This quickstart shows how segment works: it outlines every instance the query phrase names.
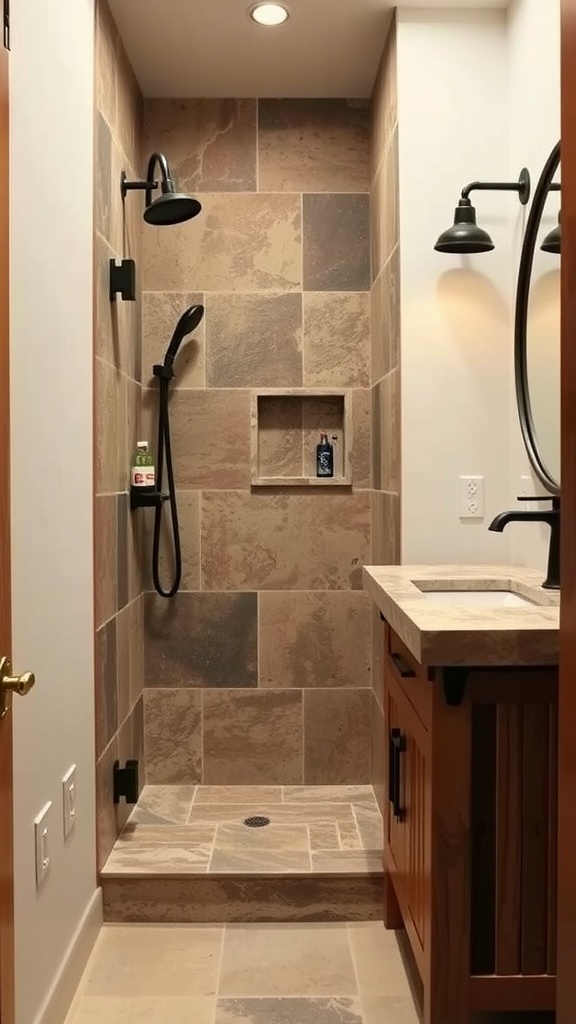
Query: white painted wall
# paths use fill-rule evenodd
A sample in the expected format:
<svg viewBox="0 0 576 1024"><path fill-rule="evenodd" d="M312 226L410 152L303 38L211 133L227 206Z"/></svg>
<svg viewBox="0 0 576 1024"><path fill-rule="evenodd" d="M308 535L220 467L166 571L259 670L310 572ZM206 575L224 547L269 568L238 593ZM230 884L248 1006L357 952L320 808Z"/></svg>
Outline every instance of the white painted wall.
<svg viewBox="0 0 576 1024"><path fill-rule="evenodd" d="M511 170L524 164L530 168L535 186L540 173L551 150L560 137L560 0L513 0L508 12L507 33L507 59L509 82L509 158ZM545 570L550 529L537 525L512 527L512 550L514 563ZM546 383L547 395L541 395L541 402L548 405L550 430L557 431L559 408L559 355L560 337L557 329L556 341L551 334L543 358L550 375ZM532 476L532 494L543 494L544 489L531 472L525 453L518 425L514 395L510 399L511 415L511 438L512 498L516 495L521 476ZM545 276L559 271L560 258L537 251L534 267L534 281L537 288ZM524 218L517 215L512 224L513 269L516 274L520 256ZM556 223L555 212L558 208L558 194L549 198L546 222L542 229L541 238Z"/></svg>
<svg viewBox="0 0 576 1024"><path fill-rule="evenodd" d="M11 101L11 312L13 659L16 671L35 670L37 688L14 708L15 891L17 1024L37 1022L74 936L95 896L92 466L92 220L93 188L93 0L19 0L12 12ZM36 893L32 820L48 799L53 801L52 868L43 890ZM63 841L61 778L73 762L78 766L78 809L76 830L66 846Z"/></svg>
<svg viewBox="0 0 576 1024"><path fill-rule="evenodd" d="M402 454L403 562L408 563L506 563L510 556L510 536L490 533L486 528L494 515L508 506L510 490L510 314L509 291L510 246L509 214L517 200L512 194L476 193L478 220L492 235L497 248L492 253L468 257L446 256L432 249L438 236L451 222L462 187L472 180L506 180L509 171L508 144L506 48L506 13L502 11L399 10L397 14L401 256L402 346ZM461 522L458 513L458 478L462 475L485 476L485 520Z"/></svg>

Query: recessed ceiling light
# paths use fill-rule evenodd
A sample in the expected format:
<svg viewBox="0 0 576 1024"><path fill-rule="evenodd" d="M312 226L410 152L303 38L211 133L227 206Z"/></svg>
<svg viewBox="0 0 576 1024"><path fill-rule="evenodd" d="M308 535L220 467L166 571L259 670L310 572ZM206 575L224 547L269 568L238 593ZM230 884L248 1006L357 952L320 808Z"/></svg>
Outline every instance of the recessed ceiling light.
<svg viewBox="0 0 576 1024"><path fill-rule="evenodd" d="M259 24L266 26L276 26L284 23L289 18L289 12L284 6L278 3L258 3L250 9L250 17Z"/></svg>

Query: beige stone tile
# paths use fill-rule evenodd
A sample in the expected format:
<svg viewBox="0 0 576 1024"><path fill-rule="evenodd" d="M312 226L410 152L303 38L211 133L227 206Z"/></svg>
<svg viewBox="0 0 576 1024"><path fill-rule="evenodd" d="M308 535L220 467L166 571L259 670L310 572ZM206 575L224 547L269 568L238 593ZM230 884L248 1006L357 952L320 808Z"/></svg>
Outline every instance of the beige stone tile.
<svg viewBox="0 0 576 1024"><path fill-rule="evenodd" d="M381 224L384 213L384 206L386 201L385 188L383 177L383 163L381 163L377 172L371 183L369 207L370 221L370 278L372 287L376 281L384 263L382 255L382 228Z"/></svg>
<svg viewBox="0 0 576 1024"><path fill-rule="evenodd" d="M348 928L352 953L360 994L363 1000L369 997L399 997L410 998L410 988L394 932L385 930L382 922L375 922L369 926L358 926L350 924Z"/></svg>
<svg viewBox="0 0 576 1024"><path fill-rule="evenodd" d="M224 930L218 927L202 929L167 926L142 927L105 925L100 934L89 966L84 996L147 996L158 997L215 996Z"/></svg>
<svg viewBox="0 0 576 1024"><path fill-rule="evenodd" d="M180 318L189 307L204 303L204 294L195 292L161 291L145 291L142 296L142 382L148 386L156 383L153 373L153 365L162 362L174 331ZM202 388L205 383L205 318L192 334L188 335L181 344L174 366L175 377L171 383L171 388Z"/></svg>
<svg viewBox="0 0 576 1024"><path fill-rule="evenodd" d="M192 286L201 291L297 291L301 286L301 228L300 195L230 194L204 193L202 197L203 211L195 221L166 230L149 227L144 235L143 287L147 289L168 290L189 290Z"/></svg>
<svg viewBox="0 0 576 1024"><path fill-rule="evenodd" d="M347 803L328 803L302 804L297 801L282 804L272 803L268 804L254 801L246 804L221 804L205 805L193 803L190 812L189 821L194 824L231 823L241 824L246 817L257 814L269 817L273 824L295 824L308 825L312 823L332 823L346 826L357 827L351 805Z"/></svg>
<svg viewBox="0 0 576 1024"><path fill-rule="evenodd" d="M386 263L399 242L399 178L398 127L396 127L393 132L386 148L383 165L383 182L385 186L385 200L381 225L382 236L381 243L381 251L382 267Z"/></svg>
<svg viewBox="0 0 576 1024"><path fill-rule="evenodd" d="M118 57L117 100L117 136L124 153L132 164L139 165L142 141L142 127L143 117L142 96L132 68L122 42L120 42Z"/></svg>
<svg viewBox="0 0 576 1024"><path fill-rule="evenodd" d="M400 560L400 498L398 494L391 494L380 491L372 491L372 536L373 542L372 557L374 565L390 565L397 564Z"/></svg>
<svg viewBox="0 0 576 1024"><path fill-rule="evenodd" d="M208 389L180 389L173 393L170 400L171 434L174 457L174 468L177 488L189 490L207 488L213 489L248 488L250 481L250 395L248 390ZM154 401L154 395L145 395L146 404Z"/></svg>
<svg viewBox="0 0 576 1024"><path fill-rule="evenodd" d="M264 687L305 687L368 686L370 681L370 604L364 593L349 591L311 592L293 591L289 592L271 591L260 594L259 615L259 644L260 685Z"/></svg>
<svg viewBox="0 0 576 1024"><path fill-rule="evenodd" d="M362 999L362 1014L363 1024L419 1024L420 1019L411 996L396 997L384 996L377 997L367 997ZM491 1016L491 1023L495 1023ZM507 1018L511 1017L508 1013Z"/></svg>
<svg viewBox="0 0 576 1024"><path fill-rule="evenodd" d="M356 389L352 393L353 444L350 457L352 469L352 478L354 486L358 488L372 488L372 463L371 440L372 421L371 398L371 389Z"/></svg>
<svg viewBox="0 0 576 1024"><path fill-rule="evenodd" d="M340 849L340 838L337 824L330 823L317 823L309 825L310 845L313 852L329 850L333 851Z"/></svg>
<svg viewBox="0 0 576 1024"><path fill-rule="evenodd" d="M166 994L161 997L143 997L136 994L132 994L123 998L102 996L98 997L85 997L80 1000L75 1016L68 1019L67 1024L127 1024L168 1024L214 1024L216 997L198 997L180 998Z"/></svg>
<svg viewBox="0 0 576 1024"><path fill-rule="evenodd" d="M368 291L352 292L305 292L303 299L304 329L304 385L316 387L367 387L370 383L370 321L369 317L370 297Z"/></svg>
<svg viewBox="0 0 576 1024"><path fill-rule="evenodd" d="M95 618L96 629L115 614L117 607L116 529L116 499L113 495L96 496L95 503L94 538L95 544Z"/></svg>
<svg viewBox="0 0 576 1024"><path fill-rule="evenodd" d="M382 854L375 854L371 852L359 850L355 851L344 850L340 851L316 852L312 854L312 864L313 872L329 874L334 873L342 875L349 874L356 875L369 873L379 875L383 874Z"/></svg>
<svg viewBox="0 0 576 1024"><path fill-rule="evenodd" d="M374 875L351 876L298 874L260 876L247 873L240 876L197 875L183 879L166 877L160 878L122 878L105 880L103 890L105 918L109 921L130 921L153 922L160 920L191 923L206 922L245 922L252 925L254 921L365 921L382 919L382 879Z"/></svg>
<svg viewBox="0 0 576 1024"><path fill-rule="evenodd" d="M123 331L123 314L121 302L110 302L109 288L110 266L110 260L116 255L106 240L100 234L95 235L95 310L96 328L94 338L94 345L95 355L116 367L121 367L121 348L125 341Z"/></svg>
<svg viewBox="0 0 576 1024"><path fill-rule="evenodd" d="M111 199L112 177L112 140L109 125L99 111L96 116L96 185L95 208L95 227L103 238L110 240L111 234Z"/></svg>
<svg viewBox="0 0 576 1024"><path fill-rule="evenodd" d="M133 845L135 846L164 845L186 846L187 844L200 845L213 845L217 826L200 824L190 825L141 824L131 818L119 838L117 844L118 849ZM149 789L166 787L145 787Z"/></svg>
<svg viewBox="0 0 576 1024"><path fill-rule="evenodd" d="M122 491L126 489L129 471L125 461L126 443L126 379L122 373L96 357L95 364L95 425L96 447L95 484L97 493Z"/></svg>
<svg viewBox="0 0 576 1024"><path fill-rule="evenodd" d="M213 687L226 688L257 687L257 595L253 593L180 593L168 602L157 595L150 593L145 596L145 639L146 684L152 687Z"/></svg>
<svg viewBox="0 0 576 1024"><path fill-rule="evenodd" d="M367 564L370 551L369 492L358 492L350 495L324 494L246 494L231 491L219 492L204 492L202 499L202 579L205 590L277 590L287 588L307 590L361 588L361 565Z"/></svg>
<svg viewBox="0 0 576 1024"><path fill-rule="evenodd" d="M194 801L194 806L200 806L205 804L236 803L247 803L251 802L268 804L281 803L283 799L283 790L281 786L271 786L261 785L245 786L239 785L219 786L201 785L197 789Z"/></svg>
<svg viewBox="0 0 576 1024"><path fill-rule="evenodd" d="M259 294L241 294L230 292L209 295L207 301L207 384L211 387L289 387L302 385L302 297L300 293Z"/></svg>
<svg viewBox="0 0 576 1024"><path fill-rule="evenodd" d="M301 851L266 849L240 849L220 850L215 846L210 863L209 871L210 875L227 874L282 875L289 874L309 874L311 870L310 853L306 851Z"/></svg>
<svg viewBox="0 0 576 1024"><path fill-rule="evenodd" d="M398 366L400 342L400 248L397 246L384 267L380 272L371 290L371 337L372 359L372 383L376 383L387 373Z"/></svg>
<svg viewBox="0 0 576 1024"><path fill-rule="evenodd" d="M256 100L252 99L146 99L144 109L144 135L148 150L159 149L170 154L171 169L181 191L223 192L252 191L256 190Z"/></svg>
<svg viewBox="0 0 576 1024"><path fill-rule="evenodd" d="M396 50L396 25L394 19L391 25L382 56L372 96L371 111L372 118L371 129L371 177L373 178L385 152L386 145L392 134L397 121L397 73Z"/></svg>
<svg viewBox="0 0 576 1024"><path fill-rule="evenodd" d="M117 635L116 639L117 647L117 687L118 721L122 723L131 710L130 677L130 628L129 609L127 605L117 614Z"/></svg>
<svg viewBox="0 0 576 1024"><path fill-rule="evenodd" d="M231 851L237 852L262 854L267 851L310 852L309 839L307 826L303 824L272 824L261 828L251 828L243 824L222 824L217 827L214 850L222 852Z"/></svg>
<svg viewBox="0 0 576 1024"><path fill-rule="evenodd" d="M142 694L144 683L143 623L143 598L139 597L128 606L129 625L129 673L130 703L132 707Z"/></svg>
<svg viewBox="0 0 576 1024"><path fill-rule="evenodd" d="M118 739L116 734L112 741L98 760L96 766L96 811L97 833L97 865L99 872L108 858L120 831L117 815L117 807L113 801L113 766L118 757Z"/></svg>
<svg viewBox="0 0 576 1024"><path fill-rule="evenodd" d="M362 848L362 844L358 830L355 816L352 822L340 822L338 826L340 838L340 846L342 850L349 851L360 851Z"/></svg>
<svg viewBox="0 0 576 1024"><path fill-rule="evenodd" d="M306 784L368 783L370 776L370 714L372 694L370 689L317 689L304 691L304 771Z"/></svg>
<svg viewBox="0 0 576 1024"><path fill-rule="evenodd" d="M111 854L102 873L105 877L127 874L173 874L177 875L207 873L212 851L212 845L189 843L164 843L158 846L154 841L145 843L136 841L131 843L117 844Z"/></svg>
<svg viewBox="0 0 576 1024"><path fill-rule="evenodd" d="M279 784L294 784L302 782L302 692L279 690L272 692L237 690L203 690L204 781L209 784Z"/></svg>
<svg viewBox="0 0 576 1024"><path fill-rule="evenodd" d="M287 786L283 787L284 801L288 803L296 802L300 804L314 803L339 804L350 803L374 806L375 802L374 794L371 785L321 785Z"/></svg>
<svg viewBox="0 0 576 1024"><path fill-rule="evenodd" d="M116 100L119 36L107 2L100 0L96 6L96 43L95 64L96 108L103 113L111 126L116 125L117 105Z"/></svg>
<svg viewBox="0 0 576 1024"><path fill-rule="evenodd" d="M258 102L259 150L259 187L262 191L277 192L361 192L367 190L369 173L369 114L368 105L364 108L349 106L345 99L263 99Z"/></svg>
<svg viewBox="0 0 576 1024"><path fill-rule="evenodd" d="M301 398L293 397L261 396L258 400L258 415L257 464L259 477L281 476L286 477L298 477L303 475L303 455L302 432L303 404Z"/></svg>
<svg viewBox="0 0 576 1024"><path fill-rule="evenodd" d="M195 793L195 786L187 785L152 785L148 784L143 789L137 806L132 813L128 828L143 825L184 825L187 821L189 812Z"/></svg>
<svg viewBox="0 0 576 1024"><path fill-rule="evenodd" d="M399 370L394 370L383 378L372 389L373 481L376 490L399 493L400 481L400 413Z"/></svg>
<svg viewBox="0 0 576 1024"><path fill-rule="evenodd" d="M388 802L387 783L388 779L387 734L384 711L375 698L373 702L371 755L372 763L372 779L377 802L383 818L388 812Z"/></svg>
<svg viewBox="0 0 576 1024"><path fill-rule="evenodd" d="M182 568L181 591L198 591L200 587L200 492L196 491L177 489L177 501L182 559ZM161 522L159 564L160 582L164 589L170 589L175 578L175 563L172 524L169 508L166 506L163 511ZM143 545L144 549L145 575L148 587L152 588L152 565L154 518L152 514L146 514L145 521Z"/></svg>
<svg viewBox="0 0 576 1024"><path fill-rule="evenodd" d="M96 632L95 645L95 699L96 721L96 756L99 758L114 736L118 728L117 677L117 620L115 616Z"/></svg>
<svg viewBox="0 0 576 1024"><path fill-rule="evenodd" d="M341 927L326 925L257 925L229 927L226 931L219 991L219 996L289 996L356 995L357 989L347 935Z"/></svg>
<svg viewBox="0 0 576 1024"><path fill-rule="evenodd" d="M304 265L304 291L367 291L370 286L370 254L369 201L367 195L359 194L308 194L303 197Z"/></svg>
<svg viewBox="0 0 576 1024"><path fill-rule="evenodd" d="M383 822L382 817L377 805L372 807L357 805L354 810L363 849L369 851L382 851L383 847Z"/></svg>
<svg viewBox="0 0 576 1024"><path fill-rule="evenodd" d="M201 695L198 691L187 689L171 689L153 690L147 689L144 693L145 730L146 742L146 780L149 784L180 785L199 782L202 776L202 728Z"/></svg>
<svg viewBox="0 0 576 1024"><path fill-rule="evenodd" d="M362 1024L360 1000L347 998L333 997L324 999L296 997L294 998L267 998L219 999L217 1003L216 1024Z"/></svg>
<svg viewBox="0 0 576 1024"><path fill-rule="evenodd" d="M140 766L139 781L140 789L144 789L144 722L143 699L140 698L120 727L118 736L119 750L119 758L122 763L132 759L138 761ZM123 826L127 820L134 807L123 802L118 806Z"/></svg>

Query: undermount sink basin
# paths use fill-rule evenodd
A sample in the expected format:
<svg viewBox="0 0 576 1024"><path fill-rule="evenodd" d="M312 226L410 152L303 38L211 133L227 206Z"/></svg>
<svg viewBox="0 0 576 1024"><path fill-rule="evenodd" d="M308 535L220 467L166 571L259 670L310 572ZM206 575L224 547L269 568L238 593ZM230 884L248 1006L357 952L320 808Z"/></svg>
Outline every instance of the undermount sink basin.
<svg viewBox="0 0 576 1024"><path fill-rule="evenodd" d="M461 591L453 590L431 591L422 591L425 597L437 604L448 605L459 607L492 608L519 608L534 607L534 603L511 591L469 590Z"/></svg>

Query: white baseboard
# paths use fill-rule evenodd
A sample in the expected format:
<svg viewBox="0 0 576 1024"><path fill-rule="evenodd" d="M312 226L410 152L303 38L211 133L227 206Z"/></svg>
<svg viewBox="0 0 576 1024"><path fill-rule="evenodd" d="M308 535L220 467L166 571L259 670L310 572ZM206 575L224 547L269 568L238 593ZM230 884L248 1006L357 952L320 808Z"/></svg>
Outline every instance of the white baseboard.
<svg viewBox="0 0 576 1024"><path fill-rule="evenodd" d="M57 975L40 1012L33 1024L63 1024L72 1006L83 974L102 925L103 918L102 903L102 890L98 888L92 898L64 957Z"/></svg>

